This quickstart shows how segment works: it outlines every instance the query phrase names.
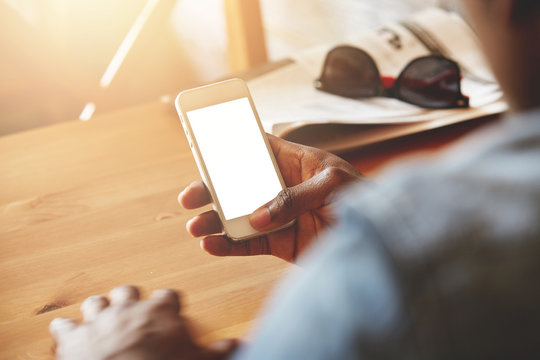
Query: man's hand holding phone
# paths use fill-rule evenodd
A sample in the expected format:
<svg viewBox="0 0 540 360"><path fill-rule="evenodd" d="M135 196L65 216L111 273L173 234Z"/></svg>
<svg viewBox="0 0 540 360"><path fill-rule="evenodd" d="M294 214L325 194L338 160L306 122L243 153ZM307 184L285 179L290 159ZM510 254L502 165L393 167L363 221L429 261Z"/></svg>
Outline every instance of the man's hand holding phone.
<svg viewBox="0 0 540 360"><path fill-rule="evenodd" d="M205 212L190 220L187 225L188 231L196 237L203 236L202 247L209 253L222 256L271 254L292 262L332 220L330 209L335 191L346 184L362 177L356 169L340 158L324 151L291 143L265 134L247 86L241 79L232 79L180 92L176 99L176 107L198 168L204 182L198 181L187 187L179 196L179 201L185 208L192 209L212 203L214 210Z"/></svg>
<svg viewBox="0 0 540 360"><path fill-rule="evenodd" d="M223 226L216 211L211 210L198 215L187 223L187 229L194 237L202 237L201 247L209 253L218 256L240 256L270 254L292 262L306 249L315 237L333 221L331 209L335 192L349 183L361 180L362 176L354 167L344 160L325 151L292 143L268 134L269 142L287 187L275 198L250 215L250 223L256 230L265 231L276 228L296 219L295 224L286 229L243 241L234 241L222 234ZM202 181L198 180L191 184L178 195L179 202L185 209L196 209L211 203L210 193Z"/></svg>

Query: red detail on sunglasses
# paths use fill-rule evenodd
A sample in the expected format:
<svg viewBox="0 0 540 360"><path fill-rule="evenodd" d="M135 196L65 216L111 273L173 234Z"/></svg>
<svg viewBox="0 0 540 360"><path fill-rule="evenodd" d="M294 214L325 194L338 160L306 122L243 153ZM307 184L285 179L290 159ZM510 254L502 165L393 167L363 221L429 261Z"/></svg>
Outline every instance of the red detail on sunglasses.
<svg viewBox="0 0 540 360"><path fill-rule="evenodd" d="M393 87L396 80L396 78L388 76L381 76L381 82L383 87L387 89L389 89Z"/></svg>

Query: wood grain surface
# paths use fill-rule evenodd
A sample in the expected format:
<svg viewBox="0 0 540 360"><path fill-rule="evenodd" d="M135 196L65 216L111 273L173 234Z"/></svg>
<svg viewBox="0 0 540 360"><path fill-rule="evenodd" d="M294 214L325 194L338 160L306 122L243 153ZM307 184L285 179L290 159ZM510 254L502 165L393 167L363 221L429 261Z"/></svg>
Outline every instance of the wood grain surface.
<svg viewBox="0 0 540 360"><path fill-rule="evenodd" d="M185 222L197 212L183 210L177 203L177 193L199 176L173 106L169 104L153 103L94 118L88 122L70 122L0 138L0 359L52 359L52 341L48 333L48 324L55 317L79 317L79 306L87 296L106 293L113 287L124 284L140 285L145 297L155 288L172 288L182 291L185 313L192 321L198 338L203 344L227 336L243 336L274 282L290 266L279 259L263 256L247 258L219 258L208 255L200 249L198 240L190 237L185 230Z"/></svg>

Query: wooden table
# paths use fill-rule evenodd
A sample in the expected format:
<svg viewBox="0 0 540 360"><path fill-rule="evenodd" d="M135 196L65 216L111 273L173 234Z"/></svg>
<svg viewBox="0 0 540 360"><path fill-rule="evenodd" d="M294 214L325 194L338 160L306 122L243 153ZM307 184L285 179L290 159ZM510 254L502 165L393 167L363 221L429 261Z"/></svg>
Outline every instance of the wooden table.
<svg viewBox="0 0 540 360"><path fill-rule="evenodd" d="M185 312L194 322L197 337L203 344L227 336L242 337L275 281L288 269L288 264L273 257L229 258L212 257L200 250L198 241L187 234L184 223L197 212L183 210L175 199L181 189L199 176L172 104L151 103L94 118L88 122L69 122L0 138L0 269L2 275L0 289L0 359L34 359L51 358L52 341L48 333L48 324L54 317L79 317L80 303L90 295L105 294L113 287L124 284L140 284L145 296L154 288L173 288L184 293ZM450 143L480 123L470 122L457 126L362 149L345 156L367 174L373 174L384 164L408 154L429 150Z"/></svg>

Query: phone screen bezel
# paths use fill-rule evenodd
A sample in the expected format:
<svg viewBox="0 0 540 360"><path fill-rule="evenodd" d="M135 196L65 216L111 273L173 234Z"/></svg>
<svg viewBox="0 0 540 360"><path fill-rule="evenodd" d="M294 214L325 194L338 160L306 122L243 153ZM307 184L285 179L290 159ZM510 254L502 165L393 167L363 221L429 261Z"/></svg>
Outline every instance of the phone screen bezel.
<svg viewBox="0 0 540 360"><path fill-rule="evenodd" d="M225 219L220 202L215 190L198 144L193 132L187 113L191 111L231 101L242 98L247 98L275 170L283 190L286 186L278 165L254 104L248 88L244 81L240 79L232 79L216 83L181 92L177 97L175 103L185 132L200 173L213 199L213 207L217 211L226 233L229 237L235 240L241 240L261 235L267 232L259 232L252 227L249 222L249 215L227 220ZM274 231L290 226L293 222L273 230Z"/></svg>

